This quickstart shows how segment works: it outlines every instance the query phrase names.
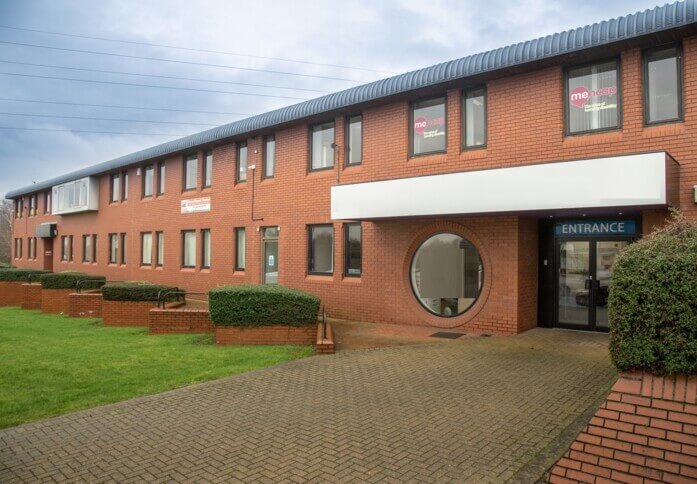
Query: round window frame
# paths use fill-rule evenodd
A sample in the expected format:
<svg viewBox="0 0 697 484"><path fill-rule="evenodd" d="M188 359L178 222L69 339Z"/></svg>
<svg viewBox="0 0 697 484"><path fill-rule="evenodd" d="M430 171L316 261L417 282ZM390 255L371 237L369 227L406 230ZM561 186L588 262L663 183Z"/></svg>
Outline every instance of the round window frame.
<svg viewBox="0 0 697 484"><path fill-rule="evenodd" d="M452 231L440 231L431 234L424 238L420 241L411 255L408 269L410 286L412 293L419 305L427 311L431 315L441 318L450 319L460 317L469 312L478 302L483 293L487 278L484 268L484 263L483 258L479 249L472 241L463 235ZM464 310L455 314L448 315L436 313L430 308L424 304L414 285L413 274L413 268L414 262L419 251L428 241L441 235L452 235L468 242L476 251L482 267L482 282L479 288L478 293L473 302Z"/></svg>

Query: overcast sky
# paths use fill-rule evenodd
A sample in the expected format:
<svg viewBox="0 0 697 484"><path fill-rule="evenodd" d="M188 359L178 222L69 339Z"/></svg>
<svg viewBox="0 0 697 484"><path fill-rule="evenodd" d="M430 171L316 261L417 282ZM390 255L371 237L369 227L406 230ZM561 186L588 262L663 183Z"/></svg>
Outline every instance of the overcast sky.
<svg viewBox="0 0 697 484"><path fill-rule="evenodd" d="M23 1L0 0L0 194L39 181L224 123L376 79L655 6L656 0L587 1L535 0L508 1L504 0L404 0L400 1L356 0L348 2L317 1L155 0ZM255 57L185 50L74 37L6 28L11 27L251 55ZM233 92L239 94L169 89L53 79L46 76L79 79ZM83 50L224 66L217 67L85 53L59 49ZM176 109L181 111L147 110L26 102L16 100ZM75 70L76 68L201 79L211 82ZM126 121L104 121L13 115L9 113L118 119ZM80 130L136 134L104 134L76 132ZM276 88L245 86L232 83L262 84ZM189 111L208 111L231 114L195 113ZM17 44L55 47L50 49ZM234 69L230 67L277 72Z"/></svg>

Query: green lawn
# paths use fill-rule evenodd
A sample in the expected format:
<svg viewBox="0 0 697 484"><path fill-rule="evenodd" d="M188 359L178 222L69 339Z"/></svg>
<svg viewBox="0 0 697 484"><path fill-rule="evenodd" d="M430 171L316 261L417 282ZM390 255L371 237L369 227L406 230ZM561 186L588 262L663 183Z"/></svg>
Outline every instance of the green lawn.
<svg viewBox="0 0 697 484"><path fill-rule="evenodd" d="M12 308L2 307L0 311L0 429L68 412L149 394L268 366L309 355L311 347L283 346L215 346L212 335L169 335L149 336L146 328L106 328L101 326L101 320L71 318Z"/></svg>

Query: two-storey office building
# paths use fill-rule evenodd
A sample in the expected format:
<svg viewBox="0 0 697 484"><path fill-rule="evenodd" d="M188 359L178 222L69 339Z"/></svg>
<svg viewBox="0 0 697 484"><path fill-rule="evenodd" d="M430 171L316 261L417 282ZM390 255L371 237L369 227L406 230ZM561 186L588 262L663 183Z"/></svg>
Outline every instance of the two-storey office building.
<svg viewBox="0 0 697 484"><path fill-rule="evenodd" d="M16 266L97 273L114 280L151 280L200 291L222 284L265 283L295 287L320 295L331 316L358 320L404 323L494 332L520 332L537 325L607 330L607 293L616 254L625 246L667 219L669 206L696 217L697 153L697 2L689 0L433 66L235 122L8 193L15 206L13 257Z"/></svg>

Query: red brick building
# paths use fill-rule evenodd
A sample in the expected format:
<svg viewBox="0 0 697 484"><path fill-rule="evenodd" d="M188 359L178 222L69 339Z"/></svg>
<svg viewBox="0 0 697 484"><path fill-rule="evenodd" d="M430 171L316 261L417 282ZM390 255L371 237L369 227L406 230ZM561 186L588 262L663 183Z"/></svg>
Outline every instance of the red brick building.
<svg viewBox="0 0 697 484"><path fill-rule="evenodd" d="M538 325L600 330L607 329L607 289L617 251L665 220L670 206L679 207L687 216L696 217L697 155L697 6L690 0L448 62L246 119L8 193L15 205L13 257L15 266L90 272L115 280L144 280L174 284L194 292L225 284L276 283L317 293L333 317L381 322L394 322L492 332L519 332Z"/></svg>

